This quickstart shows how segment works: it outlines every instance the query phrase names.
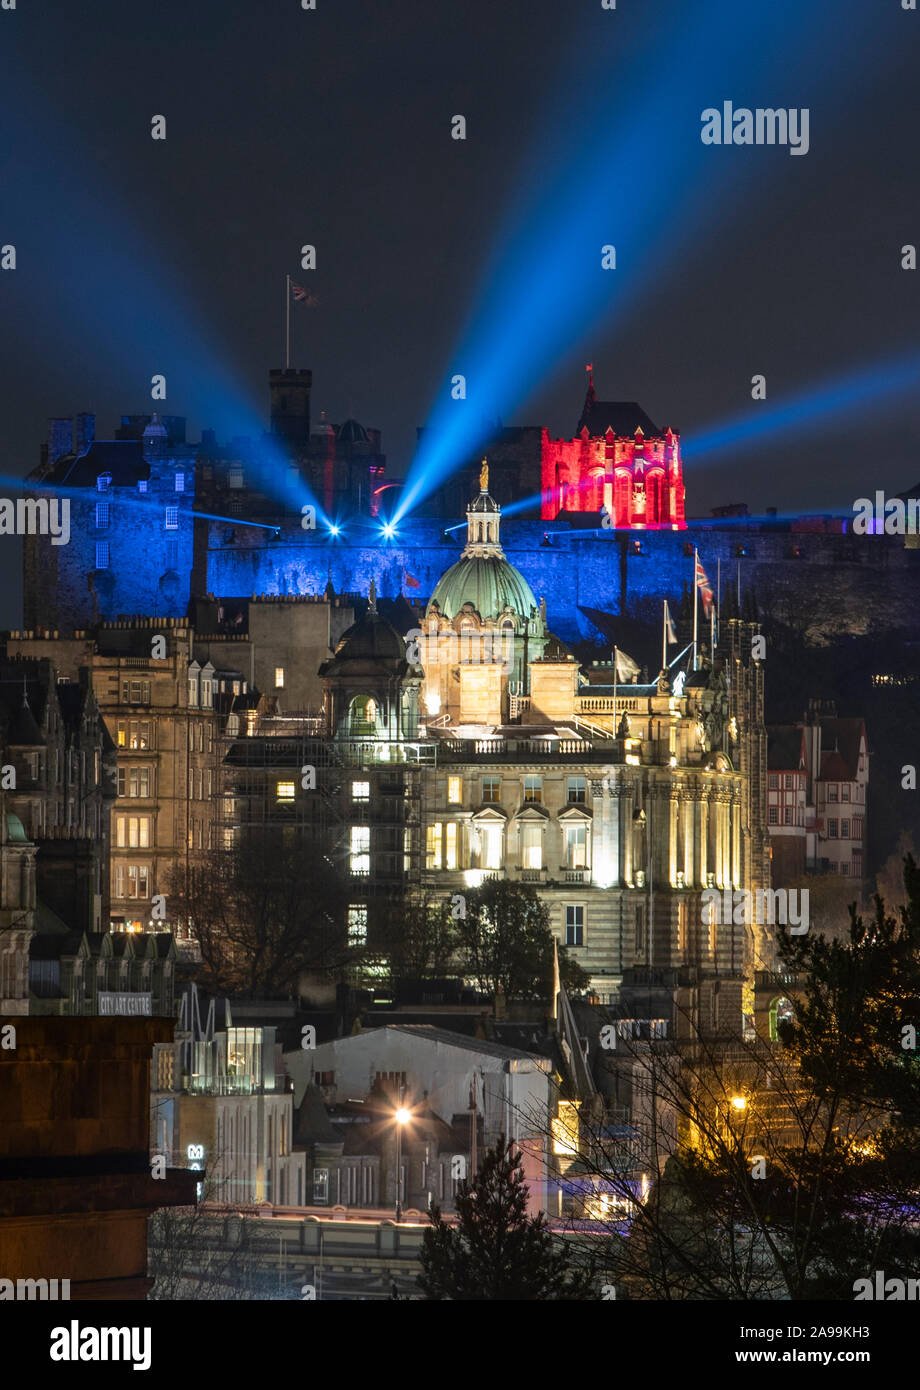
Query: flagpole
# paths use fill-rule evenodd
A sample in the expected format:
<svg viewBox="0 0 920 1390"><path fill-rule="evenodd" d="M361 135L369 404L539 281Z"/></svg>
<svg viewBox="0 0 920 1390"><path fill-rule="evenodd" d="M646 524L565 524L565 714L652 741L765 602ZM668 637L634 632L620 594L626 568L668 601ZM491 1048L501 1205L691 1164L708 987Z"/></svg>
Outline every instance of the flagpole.
<svg viewBox="0 0 920 1390"><path fill-rule="evenodd" d="M616 718L617 677L617 647L614 645L613 654L613 710L614 736L617 731Z"/></svg>
<svg viewBox="0 0 920 1390"><path fill-rule="evenodd" d="M663 600L663 619L662 642L662 657L661 670L667 669L667 599Z"/></svg>
<svg viewBox="0 0 920 1390"><path fill-rule="evenodd" d="M697 669L698 612L698 551L694 548L693 602L693 667L694 673Z"/></svg>

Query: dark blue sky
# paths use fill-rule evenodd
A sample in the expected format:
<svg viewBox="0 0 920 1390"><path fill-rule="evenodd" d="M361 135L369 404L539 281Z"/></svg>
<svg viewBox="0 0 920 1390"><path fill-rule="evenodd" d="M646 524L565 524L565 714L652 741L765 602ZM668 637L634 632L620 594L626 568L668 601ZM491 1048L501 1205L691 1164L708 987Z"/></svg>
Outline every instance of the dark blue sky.
<svg viewBox="0 0 920 1390"><path fill-rule="evenodd" d="M920 241L916 140L920 107L920 14L901 11L897 0L752 0L724 7L727 25L768 13L775 42L769 82L757 51L730 66L718 91L692 90L693 42L676 72L670 40L694 8L679 0L619 0L619 10L545 0L390 0L318 0L316 12L302 12L298 0L165 0L146 6L115 0L47 0L0 14L0 243L15 242L20 268L0 276L0 378L6 475L20 475L37 460L47 415L96 410L100 435L110 434L120 413L148 411L150 375L167 374L167 412L189 415L191 431L265 421L267 368L280 364L282 275L297 274L300 244L317 244L319 268L308 278L320 307L297 311L297 364L314 369L314 409L380 426L394 475L409 468L415 433L444 384L496 251L527 200L568 172L589 191L608 178L612 220L639 197L658 199L665 219L654 261L626 308L550 350L526 400L513 391L502 418L571 433L581 408L584 360L593 358L599 396L639 399L653 419L691 436L749 409L751 374L765 373L770 404L877 361L895 361L914 352L920 280L899 268L901 244ZM918 395L907 391L809 432L799 428L687 466L688 513L735 499L782 509L845 506L876 485L894 493L920 480ZM703 212L686 225L669 213L671 164L662 145L645 147L634 168L585 158L605 92L617 114L682 81L688 85L687 125L672 136L697 146L700 102L810 107L810 152L798 159L779 149L710 149L695 191ZM449 140L450 115L468 117L467 142ZM167 141L150 140L150 117L167 116Z"/></svg>

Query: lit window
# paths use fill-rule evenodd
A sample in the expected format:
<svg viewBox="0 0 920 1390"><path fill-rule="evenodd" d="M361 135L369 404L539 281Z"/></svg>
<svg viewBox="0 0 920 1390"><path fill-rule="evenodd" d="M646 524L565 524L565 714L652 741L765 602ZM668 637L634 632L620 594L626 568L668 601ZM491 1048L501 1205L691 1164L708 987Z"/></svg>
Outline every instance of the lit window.
<svg viewBox="0 0 920 1390"><path fill-rule="evenodd" d="M578 1134L578 1109L576 1103L569 1101L559 1101L558 1106L558 1113L551 1121L554 1154L562 1156L573 1156L577 1154Z"/></svg>
<svg viewBox="0 0 920 1390"><path fill-rule="evenodd" d="M368 910L366 905L354 904L348 907L347 914L347 942L350 947L364 946L367 939L367 918Z"/></svg>
<svg viewBox="0 0 920 1390"><path fill-rule="evenodd" d="M295 798L295 783L292 781L278 781L276 784L276 800L281 801L292 802Z"/></svg>
<svg viewBox="0 0 920 1390"><path fill-rule="evenodd" d="M428 825L426 829L426 869L437 870L442 869L442 825L439 821Z"/></svg>
<svg viewBox="0 0 920 1390"><path fill-rule="evenodd" d="M368 801L370 797L370 783L365 781L356 781L352 783L351 790L353 802L361 802Z"/></svg>
<svg viewBox="0 0 920 1390"><path fill-rule="evenodd" d="M148 866L138 865L127 865L128 898L137 899L147 899L149 895L148 877L149 873Z"/></svg>
<svg viewBox="0 0 920 1390"><path fill-rule="evenodd" d="M565 912L566 938L565 943L566 947L582 947L584 943L584 905L566 905Z"/></svg>
<svg viewBox="0 0 920 1390"><path fill-rule="evenodd" d="M456 870L458 866L458 826L456 822L446 823L445 830L446 837L445 846L445 869L450 870Z"/></svg>
<svg viewBox="0 0 920 1390"><path fill-rule="evenodd" d="M315 1168L313 1174L313 1200L315 1204L328 1204L329 1179L329 1168Z"/></svg>
<svg viewBox="0 0 920 1390"><path fill-rule="evenodd" d="M175 475L175 493L184 493L185 489L185 474L181 471L177 471Z"/></svg>
<svg viewBox="0 0 920 1390"><path fill-rule="evenodd" d="M572 869L585 869L588 865L588 830L586 825L565 826L566 862L566 867Z"/></svg>
<svg viewBox="0 0 920 1390"><path fill-rule="evenodd" d="M455 805L462 804L462 776L449 776L447 780L447 798L448 804Z"/></svg>
<svg viewBox="0 0 920 1390"><path fill-rule="evenodd" d="M688 905L685 899L681 899L678 903L677 944L678 952L685 952L687 948Z"/></svg>
<svg viewBox="0 0 920 1390"><path fill-rule="evenodd" d="M485 825L480 827L481 844L480 857L480 868L493 870L502 868L503 827L499 825Z"/></svg>
<svg viewBox="0 0 920 1390"><path fill-rule="evenodd" d="M165 510L165 529L171 530L178 529L178 507L167 507Z"/></svg>
<svg viewBox="0 0 920 1390"><path fill-rule="evenodd" d="M352 826L350 832L350 869L353 874L365 875L369 874L370 866L370 827L358 826Z"/></svg>
<svg viewBox="0 0 920 1390"><path fill-rule="evenodd" d="M241 489L244 485L244 479L242 466L237 465L232 465L229 470L228 481L229 487L233 489Z"/></svg>
<svg viewBox="0 0 920 1390"><path fill-rule="evenodd" d="M275 668L274 678L275 688L281 690L284 686L284 668L279 666Z"/></svg>
<svg viewBox="0 0 920 1390"><path fill-rule="evenodd" d="M110 504L107 502L97 502L95 512L95 522L97 529L105 529L109 526L110 516Z"/></svg>
<svg viewBox="0 0 920 1390"><path fill-rule="evenodd" d="M108 569L110 561L109 541L96 542L95 549L95 568L98 570Z"/></svg>
<svg viewBox="0 0 920 1390"><path fill-rule="evenodd" d="M97 476L97 491L102 492L107 491L111 487L112 481L112 473L103 473Z"/></svg>
<svg viewBox="0 0 920 1390"><path fill-rule="evenodd" d="M542 854L543 842L542 829L539 825L525 824L522 828L522 867L526 869L533 869L538 870L542 868Z"/></svg>
<svg viewBox="0 0 920 1390"><path fill-rule="evenodd" d="M542 777L535 775L525 775L524 780L524 802L542 803Z"/></svg>
<svg viewBox="0 0 920 1390"><path fill-rule="evenodd" d="M147 493L148 489L148 481L143 479L138 481L138 489L139 493Z"/></svg>

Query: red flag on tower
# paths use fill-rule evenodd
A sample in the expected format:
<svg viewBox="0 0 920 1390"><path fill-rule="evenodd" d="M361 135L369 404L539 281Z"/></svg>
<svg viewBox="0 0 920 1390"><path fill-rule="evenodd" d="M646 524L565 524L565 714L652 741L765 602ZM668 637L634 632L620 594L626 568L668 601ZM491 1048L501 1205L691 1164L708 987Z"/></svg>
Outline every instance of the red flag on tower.
<svg viewBox="0 0 920 1390"><path fill-rule="evenodd" d="M407 571L404 571L405 586L417 589L420 588L420 581L419 581Z"/></svg>

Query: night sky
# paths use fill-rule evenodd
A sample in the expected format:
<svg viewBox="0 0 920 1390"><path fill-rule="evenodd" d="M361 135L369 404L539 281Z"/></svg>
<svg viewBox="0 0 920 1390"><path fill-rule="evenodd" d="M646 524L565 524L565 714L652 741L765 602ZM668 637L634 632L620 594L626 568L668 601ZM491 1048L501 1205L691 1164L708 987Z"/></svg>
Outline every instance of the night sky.
<svg viewBox="0 0 920 1390"><path fill-rule="evenodd" d="M280 365L283 274L307 283L320 305L296 311L296 364L314 369L314 420L321 411L381 428L392 475L406 472L500 249L557 183L571 191L556 214L578 216L578 188L603 197L618 245L625 212L640 200L660 231L629 293L557 342L548 339L528 392L498 389L504 423L546 423L555 434L572 435L584 394L584 362L592 358L600 398L637 399L658 423L681 429L688 451L692 440L737 415L753 415L852 374L917 361L918 273L901 270L901 245L920 242L920 12L903 12L899 0L19 0L15 11L0 11L0 244L15 243L18 267L0 275L3 475L18 478L37 462L47 416L96 410L98 436L109 437L122 414L152 410L148 380L167 374L168 399L161 410L189 416L190 436L257 430L267 419L267 369ZM752 509L846 508L876 486L894 494L920 481L917 387L877 392L841 418L836 411L686 464L688 516L746 500ZM700 111L730 98L736 106L809 107L810 152L792 157L787 149L700 147ZM722 10L746 54L714 80L694 44L695 13ZM656 90L679 93L685 118L636 142L634 164L622 162L630 114L654 106ZM523 292L542 296L547 278L570 274L548 234L542 271ZM469 122L466 142L450 140L450 117L462 112ZM300 270L303 242L317 245L318 269ZM768 400L751 402L751 375L764 373ZM167 140L150 139L151 116L167 116ZM675 155L694 162L687 180L674 179ZM754 37L754 21L769 23L767 41ZM631 264L617 266L629 292Z"/></svg>

